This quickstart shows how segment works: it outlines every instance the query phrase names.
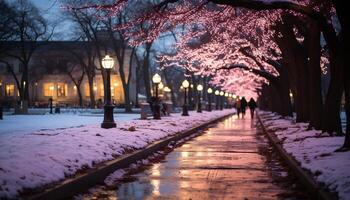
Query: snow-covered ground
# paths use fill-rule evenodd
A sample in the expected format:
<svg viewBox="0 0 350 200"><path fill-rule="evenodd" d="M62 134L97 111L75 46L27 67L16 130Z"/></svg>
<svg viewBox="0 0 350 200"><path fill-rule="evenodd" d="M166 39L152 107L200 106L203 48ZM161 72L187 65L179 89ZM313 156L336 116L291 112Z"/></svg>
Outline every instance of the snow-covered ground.
<svg viewBox="0 0 350 200"><path fill-rule="evenodd" d="M298 161L302 167L310 171L314 176L316 180L324 184L332 190L338 192L339 199L345 200L350 198L350 152L334 152L343 145L344 137L332 137L327 134L317 130L307 130L309 124L305 123L296 123L291 119L285 119L275 113L259 111L259 113L267 129L274 132L277 137L282 141L284 149Z"/></svg>
<svg viewBox="0 0 350 200"><path fill-rule="evenodd" d="M113 159L131 150L142 149L152 142L222 116L233 112L233 110L225 110L221 111L214 111L210 113L206 112L201 113L191 112L189 117L185 117L178 114L174 114L169 117L164 117L160 120L131 120L117 123L117 128L111 129L100 129L101 118L93 124L77 126L69 128L55 127L50 129L40 130L26 130L22 129L22 134L3 134L0 139L0 197L14 198L23 190L41 187L64 179L73 175L79 170L90 168L99 163ZM36 120L40 127L45 123L49 123L48 120ZM53 116L52 120L60 123L58 119ZM22 123L16 122L17 126L21 127Z"/></svg>
<svg viewBox="0 0 350 200"><path fill-rule="evenodd" d="M0 139L4 136L10 135L30 133L33 131L37 131L45 129L65 128L81 126L101 123L103 120L103 114L94 114L86 113L84 114L72 114L36 115L6 115L3 120L0 120ZM140 114L115 114L114 117L117 122L129 121L131 120L140 118Z"/></svg>

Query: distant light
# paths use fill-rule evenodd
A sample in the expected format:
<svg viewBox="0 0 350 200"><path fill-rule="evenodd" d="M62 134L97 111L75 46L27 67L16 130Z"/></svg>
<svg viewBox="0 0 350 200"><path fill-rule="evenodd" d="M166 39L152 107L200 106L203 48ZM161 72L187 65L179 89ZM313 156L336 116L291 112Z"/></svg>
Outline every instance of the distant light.
<svg viewBox="0 0 350 200"><path fill-rule="evenodd" d="M197 85L197 90L200 91L204 90L203 89L203 86L200 84Z"/></svg>
<svg viewBox="0 0 350 200"><path fill-rule="evenodd" d="M189 87L189 83L188 80L184 80L182 83L182 87L184 88L188 88Z"/></svg>
<svg viewBox="0 0 350 200"><path fill-rule="evenodd" d="M219 95L220 93L217 89L215 92L215 95Z"/></svg>
<svg viewBox="0 0 350 200"><path fill-rule="evenodd" d="M222 91L220 91L220 96L223 96L224 94L224 92Z"/></svg>
<svg viewBox="0 0 350 200"><path fill-rule="evenodd" d="M113 85L115 86L118 86L118 83L116 82L115 81Z"/></svg>
<svg viewBox="0 0 350 200"><path fill-rule="evenodd" d="M102 60L102 64L103 68L108 69L109 69L113 68L114 62L113 58L112 58L108 55L106 55Z"/></svg>
<svg viewBox="0 0 350 200"><path fill-rule="evenodd" d="M213 91L212 88L208 88L207 91L210 95Z"/></svg>
<svg viewBox="0 0 350 200"><path fill-rule="evenodd" d="M155 74L154 75L152 78L153 83L158 84L161 82L161 76L157 73Z"/></svg>
<svg viewBox="0 0 350 200"><path fill-rule="evenodd" d="M193 84L190 84L190 87L193 88L194 87Z"/></svg>
<svg viewBox="0 0 350 200"><path fill-rule="evenodd" d="M163 89L164 87L164 85L161 81L158 86L159 89Z"/></svg>

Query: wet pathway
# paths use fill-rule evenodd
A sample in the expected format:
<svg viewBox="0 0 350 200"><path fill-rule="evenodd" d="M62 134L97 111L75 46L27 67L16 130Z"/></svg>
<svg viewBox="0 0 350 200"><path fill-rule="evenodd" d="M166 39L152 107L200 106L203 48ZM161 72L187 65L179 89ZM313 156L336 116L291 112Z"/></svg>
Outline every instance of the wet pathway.
<svg viewBox="0 0 350 200"><path fill-rule="evenodd" d="M145 170L131 175L115 189L110 191L105 191L103 195L92 195L91 198L120 199L197 199L203 200L210 199L305 199L303 194L299 189L295 189L296 185L285 170L276 159L271 156L272 150L263 136L257 132L254 124L248 115L245 119L239 119L235 116L229 118L206 130L204 134L192 139L168 154L161 162L152 164ZM293 185L294 189L290 189Z"/></svg>

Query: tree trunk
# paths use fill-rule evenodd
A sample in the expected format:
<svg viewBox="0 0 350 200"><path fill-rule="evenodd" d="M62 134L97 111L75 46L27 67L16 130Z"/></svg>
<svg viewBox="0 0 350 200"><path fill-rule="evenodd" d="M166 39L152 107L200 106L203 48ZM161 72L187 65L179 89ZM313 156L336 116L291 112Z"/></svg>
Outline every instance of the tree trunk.
<svg viewBox="0 0 350 200"><path fill-rule="evenodd" d="M93 81L94 83L93 77L89 76L87 76L88 78L89 89L90 97L90 106L91 108L95 108L95 96L94 89L94 85Z"/></svg>
<svg viewBox="0 0 350 200"><path fill-rule="evenodd" d="M152 45L152 43L146 43L145 50L146 55L145 56L143 62L142 68L143 72L144 82L146 93L147 99L149 103L151 99L151 95L150 78L149 70L150 58L150 52Z"/></svg>
<svg viewBox="0 0 350 200"><path fill-rule="evenodd" d="M322 109L323 109L321 89L321 81L320 54L321 50L320 43L320 31L318 26L315 22L310 20L308 24L308 34L306 38L305 37L305 41L307 48L307 63L309 88L308 89L310 119L310 126L316 129L320 130L322 125Z"/></svg>
<svg viewBox="0 0 350 200"><path fill-rule="evenodd" d="M79 107L83 107L83 99L81 91L80 85L76 85L77 89L78 97Z"/></svg>

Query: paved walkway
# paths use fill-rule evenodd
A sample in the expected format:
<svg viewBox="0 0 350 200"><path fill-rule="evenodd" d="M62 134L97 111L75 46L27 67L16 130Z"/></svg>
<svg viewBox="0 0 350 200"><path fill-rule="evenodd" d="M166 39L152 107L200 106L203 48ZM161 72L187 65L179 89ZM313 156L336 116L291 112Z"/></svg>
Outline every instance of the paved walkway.
<svg viewBox="0 0 350 200"><path fill-rule="evenodd" d="M213 127L208 129L204 134L191 140L167 155L165 159L160 163L155 163L151 167L128 178L129 182L125 182L120 185L117 190L108 194L120 199L198 199L202 200L209 199L277 199L290 192L280 187L275 184L267 165L267 157L263 155L268 151L268 145L265 139L257 136L255 127L249 116L244 119L239 119L235 116L229 118Z"/></svg>

